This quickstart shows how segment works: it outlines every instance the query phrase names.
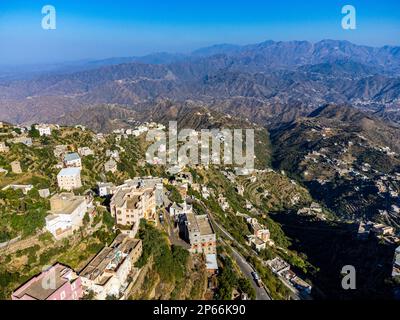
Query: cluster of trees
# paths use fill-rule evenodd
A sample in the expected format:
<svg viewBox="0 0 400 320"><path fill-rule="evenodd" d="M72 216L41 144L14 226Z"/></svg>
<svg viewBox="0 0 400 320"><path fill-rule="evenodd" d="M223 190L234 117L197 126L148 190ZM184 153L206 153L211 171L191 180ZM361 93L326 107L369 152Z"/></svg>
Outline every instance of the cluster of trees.
<svg viewBox="0 0 400 320"><path fill-rule="evenodd" d="M172 202L181 203L183 202L182 196L181 195L175 186L171 185L166 185L166 188L169 192L169 198Z"/></svg>
<svg viewBox="0 0 400 320"><path fill-rule="evenodd" d="M21 275L20 272L10 272L6 270L1 270L0 268L0 300L3 300L10 299L10 286L16 283L24 283L27 279L27 277Z"/></svg>
<svg viewBox="0 0 400 320"><path fill-rule="evenodd" d="M0 208L0 220L1 226L8 226L2 228L0 231L0 236L1 240L5 241L9 240L13 237L20 235L24 237L34 234L39 230L43 228L45 224L45 218L47 214L47 210L49 209L48 200L40 198L37 191L35 190L30 191L28 195L24 196L21 190L16 190L8 189L10 190L0 191L0 198L4 200L7 203Z"/></svg>
<svg viewBox="0 0 400 320"><path fill-rule="evenodd" d="M168 242L165 234L146 222L145 220L142 220L140 225L139 236L143 243L143 252L141 257L136 264L137 267L143 267L152 255L154 263L154 269L160 277L161 281L170 283L174 281L179 281L185 276L186 266L188 262L189 252L181 247L177 246L170 246Z"/></svg>
<svg viewBox="0 0 400 320"><path fill-rule="evenodd" d="M256 294L254 289L251 284L249 279L240 277L235 273L232 260L228 256L224 256L222 269L218 277L218 288L215 297L218 300L231 300L232 298L233 289L237 288L240 292L248 294L250 299L256 299Z"/></svg>

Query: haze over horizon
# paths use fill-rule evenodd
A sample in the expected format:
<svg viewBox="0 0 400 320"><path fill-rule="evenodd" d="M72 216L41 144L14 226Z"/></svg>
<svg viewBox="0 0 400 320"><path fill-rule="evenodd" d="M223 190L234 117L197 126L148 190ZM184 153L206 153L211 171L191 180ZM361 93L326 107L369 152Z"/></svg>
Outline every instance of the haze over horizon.
<svg viewBox="0 0 400 320"><path fill-rule="evenodd" d="M159 1L144 3L140 1L119 1L117 7L113 2L106 0L99 3L89 0L77 2L54 0L49 3L40 1L5 0L0 3L0 41L3 45L0 54L0 65L48 64L84 60L98 60L114 57L141 56L157 52L187 53L202 47L224 43L243 45L262 42L266 40L282 41L301 40L316 42L324 39L347 40L353 43L377 47L387 45L400 46L400 3L394 0L378 1L353 1L349 3L342 1L332 1L322 4L315 0L309 1L305 4L294 0L277 3L270 1L220 1L216 4L209 0L189 3L177 0L166 3ZM52 4L57 11L57 30L43 30L40 25L43 17L41 13L42 6ZM348 3L357 9L357 30L344 30L341 26L342 13L341 8Z"/></svg>

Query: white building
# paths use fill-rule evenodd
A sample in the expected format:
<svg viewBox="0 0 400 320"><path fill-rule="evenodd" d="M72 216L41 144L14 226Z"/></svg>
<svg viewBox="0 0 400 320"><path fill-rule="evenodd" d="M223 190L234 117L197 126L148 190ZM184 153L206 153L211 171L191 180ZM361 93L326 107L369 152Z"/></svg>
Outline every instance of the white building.
<svg viewBox="0 0 400 320"><path fill-rule="evenodd" d="M50 136L51 134L51 130L50 126L43 124L39 124L41 125L37 125L36 128L39 132L40 136Z"/></svg>
<svg viewBox="0 0 400 320"><path fill-rule="evenodd" d="M61 170L57 176L58 185L60 189L69 191L80 188L82 185L80 172L81 172L80 168L65 168Z"/></svg>
<svg viewBox="0 0 400 320"><path fill-rule="evenodd" d="M88 208L86 199L82 196L76 196L72 193L61 193L53 196L50 200L51 209L48 216L46 218L46 228L56 239L60 239L70 235L82 226L84 216Z"/></svg>
<svg viewBox="0 0 400 320"><path fill-rule="evenodd" d="M81 168L82 166L81 159L78 153L69 153L64 156L64 164L65 166L71 168L69 167Z"/></svg>
<svg viewBox="0 0 400 320"><path fill-rule="evenodd" d="M98 188L99 196L101 197L105 197L112 194L115 187L113 183L98 183Z"/></svg>
<svg viewBox="0 0 400 320"><path fill-rule="evenodd" d="M196 215L192 212L184 215L185 228L184 230L185 234L185 238L189 241L190 245L189 252L196 254L216 254L216 235L209 220L207 215Z"/></svg>

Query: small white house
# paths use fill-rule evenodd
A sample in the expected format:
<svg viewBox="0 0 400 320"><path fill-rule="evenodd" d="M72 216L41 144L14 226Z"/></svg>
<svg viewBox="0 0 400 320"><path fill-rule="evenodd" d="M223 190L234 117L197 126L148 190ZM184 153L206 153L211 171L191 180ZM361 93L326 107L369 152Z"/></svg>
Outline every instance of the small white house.
<svg viewBox="0 0 400 320"><path fill-rule="evenodd" d="M101 197L105 197L112 194L112 193L114 186L112 183L98 183L98 188L99 196Z"/></svg>
<svg viewBox="0 0 400 320"><path fill-rule="evenodd" d="M72 193L62 193L53 196L50 200L51 209L48 216L46 218L46 228L55 238L59 239L72 234L72 232L78 229L82 226L84 216L88 208L86 199L82 196L76 196Z"/></svg>
<svg viewBox="0 0 400 320"><path fill-rule="evenodd" d="M50 136L51 134L51 130L50 126L43 124L39 124L41 125L37 125L36 128L39 132L40 136Z"/></svg>

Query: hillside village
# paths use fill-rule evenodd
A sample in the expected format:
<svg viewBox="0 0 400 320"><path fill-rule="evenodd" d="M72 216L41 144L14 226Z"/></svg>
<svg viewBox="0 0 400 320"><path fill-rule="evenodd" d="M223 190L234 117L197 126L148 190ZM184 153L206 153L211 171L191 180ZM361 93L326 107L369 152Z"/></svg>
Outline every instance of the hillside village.
<svg viewBox="0 0 400 320"><path fill-rule="evenodd" d="M310 216L319 221L333 220L331 212L315 200L304 187L281 172L268 168L258 168L244 176L233 167L192 165L169 168L145 161L146 140L144 135L151 129L166 130L165 126L158 123L143 123L128 129L118 129L111 133L95 133L83 126L65 127L54 124L41 124L25 127L2 123L0 127L0 254L1 298L20 300L141 299L312 299L312 275L316 270L301 253L291 250L291 242L271 216L275 212L293 212L298 215ZM361 221L356 233L361 239L370 233L392 243L399 243L398 228L389 226L382 222ZM370 170L366 162L360 173L357 168L339 169L339 160L326 158L321 149L306 156L304 161L325 161L333 166L339 173L367 177ZM383 194L388 192L394 200L399 196L389 183L390 179L398 180L399 176L373 172L381 177L377 182ZM393 264L393 277L397 278L400 267L397 248ZM55 277L57 286L48 288L41 285L48 277ZM382 217L390 217L392 211L398 213L398 207L393 203L391 211L382 212Z"/></svg>

